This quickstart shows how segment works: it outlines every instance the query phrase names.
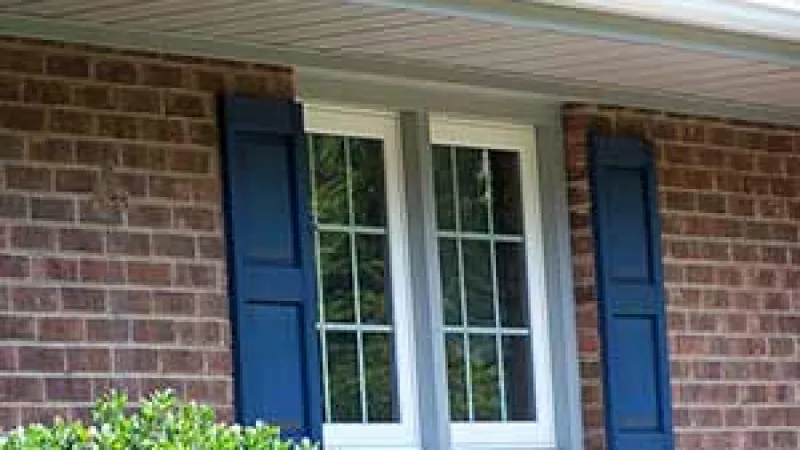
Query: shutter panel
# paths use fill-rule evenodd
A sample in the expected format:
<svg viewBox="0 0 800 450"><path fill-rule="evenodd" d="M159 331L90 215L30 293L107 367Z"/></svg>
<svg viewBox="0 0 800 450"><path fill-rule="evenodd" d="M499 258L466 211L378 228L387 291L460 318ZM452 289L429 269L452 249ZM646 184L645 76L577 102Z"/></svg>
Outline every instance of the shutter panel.
<svg viewBox="0 0 800 450"><path fill-rule="evenodd" d="M668 354L663 286L660 229L657 202L656 175L651 150L642 142L632 138L606 137L590 134L590 162L600 324L604 356L603 360L605 391L606 425L609 450L665 450L673 448Z"/></svg>
<svg viewBox="0 0 800 450"><path fill-rule="evenodd" d="M318 440L321 436L321 405L317 339L315 329L316 312L311 233L307 190L308 174L306 151L303 141L302 107L291 101L258 100L240 97L225 97L220 100L220 109L229 276L229 287L233 332L236 413L238 421L249 424L260 421L281 426L288 437L306 436Z"/></svg>

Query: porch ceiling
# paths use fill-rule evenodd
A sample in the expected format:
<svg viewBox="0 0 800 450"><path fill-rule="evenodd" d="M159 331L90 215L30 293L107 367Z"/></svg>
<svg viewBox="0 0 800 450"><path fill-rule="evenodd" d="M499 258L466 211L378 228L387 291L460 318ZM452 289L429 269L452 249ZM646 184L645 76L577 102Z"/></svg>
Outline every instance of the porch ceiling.
<svg viewBox="0 0 800 450"><path fill-rule="evenodd" d="M40 35L99 43L119 42L119 35L128 34L131 46L137 46L136 35L142 38L139 45L169 51L172 42L193 42L197 53L209 53L210 44L246 48L253 57L274 55L279 61L302 65L306 57L310 66L330 64L344 70L351 61L353 69L386 75L398 68L411 67L420 79L436 73L440 81L467 79L494 87L520 89L529 86L568 100L597 100L592 93L611 92L625 93L625 98L655 98L746 108L791 122L800 123L800 42L731 34L729 42L716 31L698 40L702 30L654 23L660 35L614 29L615 19L598 14L598 27L582 26L577 13L531 2L472 0L461 2L434 1L256 0L0 0L1 32ZM568 19L557 23L549 20L554 16Z"/></svg>

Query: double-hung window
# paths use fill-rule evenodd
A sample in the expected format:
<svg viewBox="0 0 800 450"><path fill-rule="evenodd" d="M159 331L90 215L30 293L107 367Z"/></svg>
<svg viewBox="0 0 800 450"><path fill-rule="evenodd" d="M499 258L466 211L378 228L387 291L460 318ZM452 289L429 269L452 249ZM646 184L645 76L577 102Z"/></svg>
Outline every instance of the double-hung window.
<svg viewBox="0 0 800 450"><path fill-rule="evenodd" d="M415 366L414 339L431 339L441 343L444 356L434 368L445 374L448 410L435 412L437 419L447 424L453 448L534 448L554 444L550 364L535 160L534 127L431 115L430 122L430 148L417 150L430 152L433 208L428 219L406 210L400 123L396 113L314 105L306 107L306 141L309 149L317 291L319 302L317 329L320 344L325 443L327 448L419 448L420 429L433 424L419 423L417 383L433 382L427 375L437 371ZM434 292L411 294L407 253L410 245L424 245L434 257L428 262L440 288ZM414 323L414 310L423 300L438 303L442 320L422 335ZM406 238L408 228L425 219L436 222L436 237L429 242L409 243Z"/></svg>

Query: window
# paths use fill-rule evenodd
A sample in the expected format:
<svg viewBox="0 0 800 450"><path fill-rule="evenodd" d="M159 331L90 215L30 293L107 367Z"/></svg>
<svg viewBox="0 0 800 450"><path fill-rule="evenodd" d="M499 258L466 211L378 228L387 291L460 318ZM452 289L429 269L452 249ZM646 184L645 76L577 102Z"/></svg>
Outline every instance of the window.
<svg viewBox="0 0 800 450"><path fill-rule="evenodd" d="M533 127L467 120L454 120L435 115L431 120L432 157L443 324L442 331L445 348L452 440L457 445L549 445L553 443L550 368L544 288L543 258L538 227Z"/></svg>
<svg viewBox="0 0 800 450"><path fill-rule="evenodd" d="M388 442L402 443L414 439L413 394L413 366L409 352L410 333L405 268L404 221L401 213L402 191L395 115L389 113L317 106L306 108L307 143L309 150L318 297L319 301L318 326L322 368L325 441L331 446L348 448L379 445Z"/></svg>
<svg viewBox="0 0 800 450"><path fill-rule="evenodd" d="M537 203L532 127L451 119L436 116L431 118L432 165L437 233L435 241L425 243L438 257L441 292L430 292L429 298L441 303L443 322L422 339L442 339L446 357L440 363L447 374L449 411L441 411L441 421L449 421L454 449L465 446L534 448L553 444L550 367ZM391 113L311 105L306 109L307 143L309 148L319 304L318 331L320 337L326 446L331 448L390 447L418 447L415 382L427 382L414 364L412 301L409 294L405 202L397 117ZM420 218L407 217L409 223Z"/></svg>

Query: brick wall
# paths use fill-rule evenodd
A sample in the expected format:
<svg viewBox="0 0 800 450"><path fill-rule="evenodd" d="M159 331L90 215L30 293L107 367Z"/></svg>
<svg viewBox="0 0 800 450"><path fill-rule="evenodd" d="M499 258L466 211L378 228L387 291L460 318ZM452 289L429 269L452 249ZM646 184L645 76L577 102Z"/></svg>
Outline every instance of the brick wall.
<svg viewBox="0 0 800 450"><path fill-rule="evenodd" d="M617 133L643 135L653 142L656 151L663 239L674 411L677 449L743 450L800 448L800 245L798 237L800 222L800 129L668 115L662 113L574 105L566 108L564 113L579 339L587 448L593 450L604 448L600 351L598 343L593 251L586 155L586 131L591 127Z"/></svg>
<svg viewBox="0 0 800 450"><path fill-rule="evenodd" d="M290 69L232 62L115 51L99 48L0 38L0 428L46 419L55 414L79 417L88 401L111 386L125 387L133 396L167 385L186 396L210 402L229 415L232 401L230 342L227 309L213 94L225 90L286 99L294 94Z"/></svg>

